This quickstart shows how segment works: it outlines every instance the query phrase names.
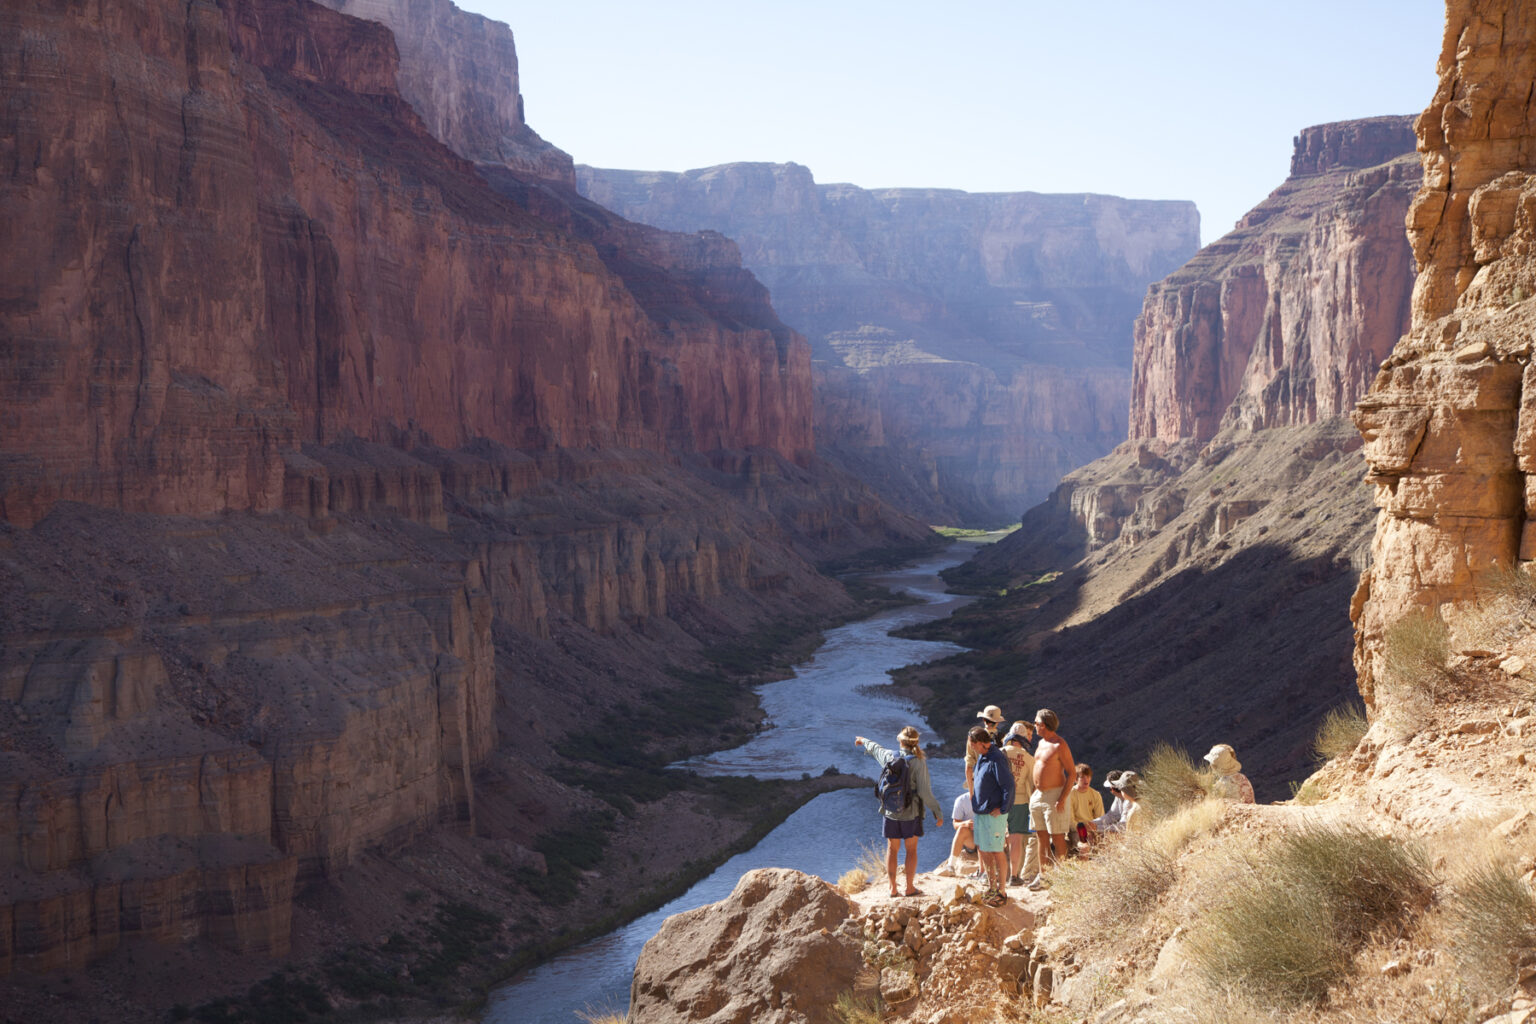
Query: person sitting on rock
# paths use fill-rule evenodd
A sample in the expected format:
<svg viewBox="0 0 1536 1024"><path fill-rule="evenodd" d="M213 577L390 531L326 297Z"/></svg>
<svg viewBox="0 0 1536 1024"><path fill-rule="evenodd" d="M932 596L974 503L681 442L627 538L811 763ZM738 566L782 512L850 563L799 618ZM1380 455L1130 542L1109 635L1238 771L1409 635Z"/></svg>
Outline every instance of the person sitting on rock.
<svg viewBox="0 0 1536 1024"><path fill-rule="evenodd" d="M1228 744L1214 745L1204 759L1212 768L1216 776L1211 795L1221 799L1250 804L1255 803L1254 791L1250 781L1241 771L1241 763L1236 759L1234 749Z"/></svg>
<svg viewBox="0 0 1536 1024"><path fill-rule="evenodd" d="M931 809L938 828L944 824L939 803L932 790L928 767L915 727L907 726L898 733L899 752L888 750L861 736L855 736L855 744L864 748L880 765L882 772L899 756L907 759L908 791L912 800L904 807L891 809L882 805L883 835L887 842L886 863L891 896L898 896L898 854L901 847L905 846L905 896L919 895L915 882L918 839L923 835L923 814L925 808Z"/></svg>
<svg viewBox="0 0 1536 1024"><path fill-rule="evenodd" d="M1149 809L1140 802L1139 795L1140 777L1135 771L1123 772L1119 781L1121 797L1124 804L1123 814L1124 830L1128 834L1145 830L1150 823L1152 815Z"/></svg>
<svg viewBox="0 0 1536 1024"><path fill-rule="evenodd" d="M1102 797L1092 787L1093 770L1089 764L1078 762L1075 766L1075 784L1068 798L1072 816L1072 826L1068 836L1069 852L1082 850L1088 845L1092 831L1091 824L1105 813Z"/></svg>
<svg viewBox="0 0 1536 1024"><path fill-rule="evenodd" d="M1120 792L1120 779L1126 773L1112 770L1106 777L1104 788L1113 794L1111 806L1107 811L1089 823L1090 831L1096 834L1102 833L1111 834L1123 831L1125 803Z"/></svg>
<svg viewBox="0 0 1536 1024"><path fill-rule="evenodd" d="M973 829L974 816L971 803L971 794L967 792L959 795L953 803L951 821L955 831L949 856L944 864L934 873L942 876L959 877L965 873L965 865L963 857L966 852L977 854Z"/></svg>
<svg viewBox="0 0 1536 1024"><path fill-rule="evenodd" d="M1008 863L1010 872L1009 885L1024 885L1026 879L1039 874L1039 849L1030 825L1028 803L1016 797L1031 789L1034 757L1029 753L1027 743L1034 738L1029 722L1015 721L1002 743L1002 750L1009 763L1014 779L1015 800L1008 813ZM1033 864L1032 873L1020 874L1028 869Z"/></svg>
<svg viewBox="0 0 1536 1024"><path fill-rule="evenodd" d="M1007 814L1014 800L1013 774L1006 758L993 741L992 734L981 726L974 726L968 734L968 751L977 755L973 774L972 801L975 818L974 829L980 858L990 886L982 898L987 906L999 906L1006 902L1004 891L1008 868L1006 850Z"/></svg>

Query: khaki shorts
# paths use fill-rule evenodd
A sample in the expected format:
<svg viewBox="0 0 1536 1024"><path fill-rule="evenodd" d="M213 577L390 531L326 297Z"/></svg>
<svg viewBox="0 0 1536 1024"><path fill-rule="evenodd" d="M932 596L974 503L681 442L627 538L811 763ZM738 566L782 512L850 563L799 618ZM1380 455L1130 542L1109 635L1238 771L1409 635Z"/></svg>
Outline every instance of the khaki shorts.
<svg viewBox="0 0 1536 1024"><path fill-rule="evenodd" d="M1055 803L1062 794L1064 787L1056 787L1046 790L1034 790L1030 800L1031 825L1035 832L1053 835L1063 835L1069 830L1071 823L1070 800L1064 803L1061 810L1056 810Z"/></svg>

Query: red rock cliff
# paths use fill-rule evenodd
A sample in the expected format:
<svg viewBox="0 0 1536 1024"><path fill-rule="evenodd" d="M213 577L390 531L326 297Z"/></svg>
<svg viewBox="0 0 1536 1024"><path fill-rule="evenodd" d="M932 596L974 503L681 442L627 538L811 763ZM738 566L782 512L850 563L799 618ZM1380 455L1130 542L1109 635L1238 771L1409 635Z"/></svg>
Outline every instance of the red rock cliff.
<svg viewBox="0 0 1536 1024"><path fill-rule="evenodd" d="M1536 473L1536 374L1530 360L1536 301L1536 111L1529 100L1536 85L1536 21L1524 5L1493 0L1450 0L1436 95L1416 123L1425 179L1408 216L1408 232L1420 270L1414 289L1411 331L1400 341L1356 413L1379 509L1371 569L1362 579L1353 608L1360 690L1373 706L1412 701L1383 661L1386 633L1415 611L1440 616L1456 631L1475 603L1485 570L1536 559L1532 473Z"/></svg>
<svg viewBox="0 0 1536 1024"><path fill-rule="evenodd" d="M1228 233L1177 272L1150 288L1136 330L1130 437L1208 441L1224 423L1251 428L1310 423L1348 413L1407 324L1407 299L1415 271L1401 225L1419 178L1409 118L1376 118L1307 128L1296 139L1290 177Z"/></svg>
<svg viewBox="0 0 1536 1024"><path fill-rule="evenodd" d="M1147 284L1193 254L1198 238L1198 218L1190 203L1130 201L1106 196L967 193L916 189L865 190L849 185L818 185L800 165L733 164L676 174L577 168L583 193L628 217L675 230L716 229L739 242L745 263L767 284L780 315L808 336L827 369L818 379L817 440L822 449L886 483L887 490L941 518L1004 522L1047 493L1062 473L1106 451L1123 438L1130 325Z"/></svg>
<svg viewBox="0 0 1536 1024"><path fill-rule="evenodd" d="M283 449L350 436L387 441L415 432L452 448L479 436L515 446L770 447L788 456L809 449L809 358L803 342L778 329L730 328L701 313L690 295L665 311L642 306L592 246L524 211L435 141L395 89L394 43L385 29L313 7L253 1L224 9L199 3L184 11L150 5L101 17L12 11L6 57L8 90L28 100L8 106L7 157L15 171L0 192L0 210L36 247L9 246L0 268L9 345L0 356L0 390L7 416L0 457L6 471L0 509L11 522L32 522L60 499L77 499L135 510L200 514L280 505Z"/></svg>

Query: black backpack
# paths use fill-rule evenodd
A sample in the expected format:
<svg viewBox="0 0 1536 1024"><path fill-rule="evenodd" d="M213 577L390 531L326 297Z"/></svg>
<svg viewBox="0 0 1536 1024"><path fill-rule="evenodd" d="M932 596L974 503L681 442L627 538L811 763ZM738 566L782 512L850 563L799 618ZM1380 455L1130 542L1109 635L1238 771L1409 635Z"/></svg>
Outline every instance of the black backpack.
<svg viewBox="0 0 1536 1024"><path fill-rule="evenodd" d="M891 814L900 813L909 809L914 799L911 782L910 755L896 755L883 769L874 789L884 812Z"/></svg>

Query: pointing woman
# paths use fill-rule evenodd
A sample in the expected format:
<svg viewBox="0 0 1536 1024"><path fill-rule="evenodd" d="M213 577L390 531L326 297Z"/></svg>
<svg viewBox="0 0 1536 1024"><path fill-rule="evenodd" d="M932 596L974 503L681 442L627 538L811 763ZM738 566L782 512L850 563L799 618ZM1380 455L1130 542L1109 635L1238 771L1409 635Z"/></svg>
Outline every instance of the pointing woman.
<svg viewBox="0 0 1536 1024"><path fill-rule="evenodd" d="M898 733L899 752L888 750L861 736L855 736L855 744L864 748L881 766L883 783L892 773L887 771L897 759L905 759L905 777L906 800L882 797L883 835L887 841L886 863L891 896L899 895L897 879L899 849L905 846L905 896L919 895L915 885L917 842L923 834L923 813L925 808L932 809L937 827L944 825L941 808L932 790L926 758L920 746L918 730L909 725Z"/></svg>

